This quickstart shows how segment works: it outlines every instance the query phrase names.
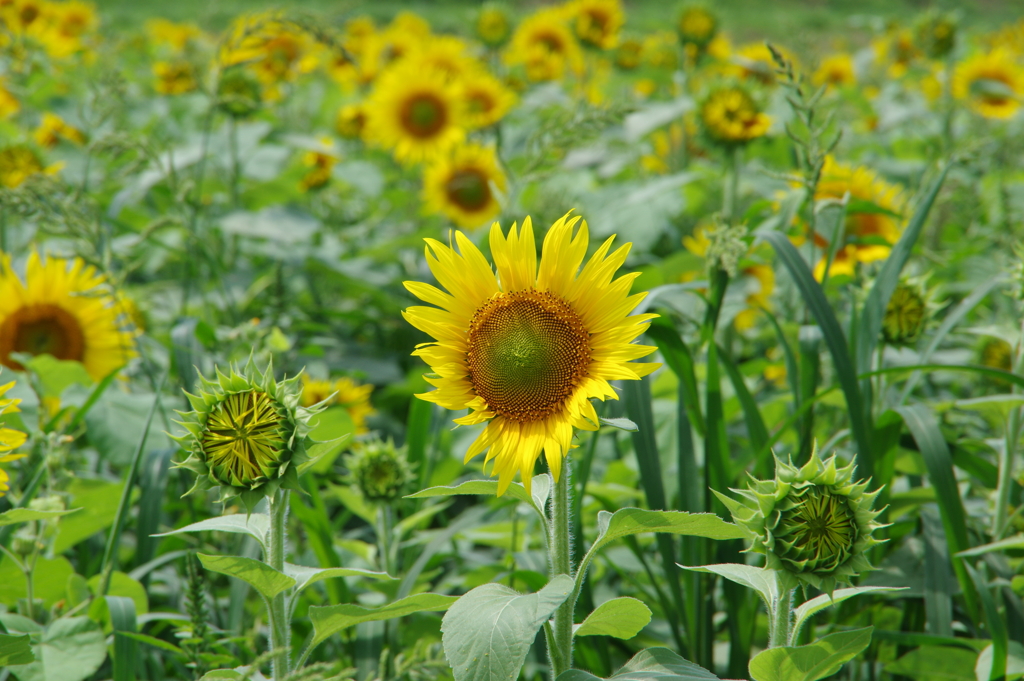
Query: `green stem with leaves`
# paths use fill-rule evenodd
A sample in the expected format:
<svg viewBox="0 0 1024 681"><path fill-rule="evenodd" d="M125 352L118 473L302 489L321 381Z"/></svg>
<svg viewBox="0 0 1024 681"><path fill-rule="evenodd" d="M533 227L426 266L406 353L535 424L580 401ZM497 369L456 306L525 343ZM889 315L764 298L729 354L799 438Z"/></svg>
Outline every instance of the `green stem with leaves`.
<svg viewBox="0 0 1024 681"><path fill-rule="evenodd" d="M571 554L572 541L570 521L570 492L571 477L568 457L562 462L562 470L558 480L554 486L550 507L551 517L549 551L550 555L551 578L563 574L573 577ZM550 653L553 681L563 672L572 667L573 619L576 599L574 593L555 611L553 626L548 639L549 645L553 648Z"/></svg>
<svg viewBox="0 0 1024 681"><path fill-rule="evenodd" d="M290 673L290 656L289 652L290 624L288 618L285 594L281 593L268 600L268 606L270 621L270 650L274 654L272 665L274 681L282 681ZM267 561L270 566L279 572L284 572L286 519L288 510L288 494L282 490L278 490L269 500L270 527L268 532Z"/></svg>

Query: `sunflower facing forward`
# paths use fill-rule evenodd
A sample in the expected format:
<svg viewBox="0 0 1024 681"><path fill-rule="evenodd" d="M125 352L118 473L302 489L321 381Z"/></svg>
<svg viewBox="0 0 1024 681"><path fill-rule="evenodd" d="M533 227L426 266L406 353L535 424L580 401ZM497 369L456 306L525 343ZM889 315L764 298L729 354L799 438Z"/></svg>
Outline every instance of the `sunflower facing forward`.
<svg viewBox="0 0 1024 681"><path fill-rule="evenodd" d="M490 231L490 247L498 273L462 232L454 234L458 249L428 238L425 256L434 275L447 292L421 282L404 282L410 293L439 307L414 306L402 314L415 327L433 336L437 342L423 344L414 351L436 372L425 377L437 390L418 396L452 410L470 409L470 414L454 421L460 425L488 424L466 453L466 461L488 449L486 461L495 460L493 474L499 475L498 494L503 494L518 471L528 491L534 466L542 451L553 477L558 480L563 459L569 452L574 428L597 430L599 420L590 399L618 399L608 381L620 379L640 379L660 365L630 362L653 352L655 348L631 343L648 327L653 314L628 315L647 294L628 294L636 273L612 279L631 247L628 243L609 254L614 237L607 239L581 270L589 241L586 221L572 234L580 218L567 215L555 222L546 236L538 269L532 223L528 216L519 231L514 224L506 237L496 222Z"/></svg>
<svg viewBox="0 0 1024 681"><path fill-rule="evenodd" d="M507 184L504 173L500 169L493 148L472 144L459 147L450 156L442 157L426 168L424 175L424 199L427 210L446 215L461 228L475 228L494 218L501 211L494 189L505 193Z"/></svg>
<svg viewBox="0 0 1024 681"><path fill-rule="evenodd" d="M0 363L19 371L23 367L11 357L11 353L48 354L60 360L79 361L96 381L125 365L135 355L134 334L123 308L111 293L103 276L79 259L41 258L34 251L28 258L25 284L11 269L9 256L0 255Z"/></svg>

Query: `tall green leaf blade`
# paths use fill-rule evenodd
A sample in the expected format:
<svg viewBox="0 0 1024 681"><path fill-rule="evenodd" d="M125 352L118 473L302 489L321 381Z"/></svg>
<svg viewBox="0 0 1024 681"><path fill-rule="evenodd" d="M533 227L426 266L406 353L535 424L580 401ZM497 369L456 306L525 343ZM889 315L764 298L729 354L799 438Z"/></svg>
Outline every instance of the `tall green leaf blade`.
<svg viewBox="0 0 1024 681"><path fill-rule="evenodd" d="M310 606L309 616L313 624L315 634L310 646L312 648L336 633L360 623L392 619L419 612L447 610L453 603L457 601L459 597L430 593L419 593L380 607L372 608L349 604L330 606Z"/></svg>
<svg viewBox="0 0 1024 681"><path fill-rule="evenodd" d="M268 600L296 585L296 580L266 564L261 561L242 556L212 555L198 553L197 555L204 567L208 570L235 577L249 584Z"/></svg>
<svg viewBox="0 0 1024 681"><path fill-rule="evenodd" d="M863 651L870 644L873 627L833 633L805 646L771 648L760 653L750 661L749 671L753 681L818 681L834 674L847 662Z"/></svg>
<svg viewBox="0 0 1024 681"><path fill-rule="evenodd" d="M523 595L501 584L487 584L469 591L448 609L442 623L442 641L446 657L452 669L455 681L515 681L540 628L569 596L574 586L574 581L567 575L557 575L539 593Z"/></svg>
<svg viewBox="0 0 1024 681"><path fill-rule="evenodd" d="M864 408L863 401L847 339L823 291L805 262L786 235L780 232L765 231L757 234L772 245L794 280L812 314L820 327L831 356L838 381L846 399L851 429L857 445L858 465L863 477L872 477L874 466L871 443L871 426L868 413Z"/></svg>
<svg viewBox="0 0 1024 681"><path fill-rule="evenodd" d="M685 398L683 403L690 421L697 432L703 435L705 431L705 424L701 410L694 361L689 349L668 321L662 322L660 318L653 322L645 334L654 341L666 363L679 380L681 396Z"/></svg>
<svg viewBox="0 0 1024 681"><path fill-rule="evenodd" d="M138 651L137 642L130 638L115 635L120 632L137 633L135 602L130 598L122 596L105 596L111 625L115 633L113 651L113 681L134 681L136 677L135 670L137 665Z"/></svg>
<svg viewBox="0 0 1024 681"><path fill-rule="evenodd" d="M1001 589L997 588L994 597L982 573L975 569L968 563L963 564L969 574L978 592L982 605L987 630L992 642L991 664L988 678L979 681L1002 681L1006 676L1009 639L1004 616L1000 613Z"/></svg>
<svg viewBox="0 0 1024 681"><path fill-rule="evenodd" d="M750 439L752 448L758 452L764 449L768 440L768 432L756 401L750 392L740 371L725 353L719 345L718 356L729 377L744 414L745 421Z"/></svg>

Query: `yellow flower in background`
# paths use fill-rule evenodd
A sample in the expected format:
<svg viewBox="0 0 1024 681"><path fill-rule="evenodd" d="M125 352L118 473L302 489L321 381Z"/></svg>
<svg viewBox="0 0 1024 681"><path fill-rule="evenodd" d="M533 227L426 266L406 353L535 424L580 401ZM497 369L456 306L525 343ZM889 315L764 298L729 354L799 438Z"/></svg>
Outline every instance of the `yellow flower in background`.
<svg viewBox="0 0 1024 681"><path fill-rule="evenodd" d="M20 447L27 439L27 435L19 431L5 427L0 423L0 462L8 462L22 457L25 455L11 455L7 453ZM0 385L0 417L6 414L19 412L18 405L21 400L2 397L16 384L12 381L4 385ZM0 469L0 496L9 489L6 483L8 479L6 472Z"/></svg>
<svg viewBox="0 0 1024 681"><path fill-rule="evenodd" d="M693 45L700 49L706 47L716 35L718 27L717 17L704 7L695 5L684 8L677 20L677 33L684 44Z"/></svg>
<svg viewBox="0 0 1024 681"><path fill-rule="evenodd" d="M63 167L63 163L58 163L44 168L42 161L33 149L25 145L15 145L0 148L0 185L12 188L20 186L28 179L34 175L42 173L50 175L55 174Z"/></svg>
<svg viewBox="0 0 1024 681"><path fill-rule="evenodd" d="M171 62L159 61L153 64L153 72L156 78L154 88L158 93L168 95L175 95L184 94L196 90L198 85L195 67L190 62L182 61Z"/></svg>
<svg viewBox="0 0 1024 681"><path fill-rule="evenodd" d="M268 101L277 101L283 96L281 86L315 70L319 64L316 40L292 22L282 19L279 13L270 12L254 15L245 15L237 19L229 30L229 34L220 51L219 60L221 68L244 64L253 72L265 87L264 96Z"/></svg>
<svg viewBox="0 0 1024 681"><path fill-rule="evenodd" d="M319 140L323 149L306 151L303 157L303 164L309 169L300 182L300 188L303 192L321 188L330 181L332 174L332 169L339 159L334 155L325 151L334 147L333 141L328 136Z"/></svg>
<svg viewBox="0 0 1024 681"><path fill-rule="evenodd" d="M468 128L477 129L493 125L502 119L516 103L516 94L497 78L483 69L478 69L467 75L460 87L462 98L465 103L465 120Z"/></svg>
<svg viewBox="0 0 1024 681"><path fill-rule="evenodd" d="M17 113L21 108L18 100L6 87L4 78L0 75L0 120L7 118Z"/></svg>
<svg viewBox="0 0 1024 681"><path fill-rule="evenodd" d="M770 126L770 118L762 112L753 98L745 89L734 86L726 86L713 90L699 107L699 118L704 129L710 138L716 142L729 146L743 144L766 134Z"/></svg>
<svg viewBox="0 0 1024 681"><path fill-rule="evenodd" d="M335 130L343 137L351 139L357 139L361 137L366 123L366 110L363 103L356 103L343 106L339 109L335 122Z"/></svg>
<svg viewBox="0 0 1024 681"><path fill-rule="evenodd" d="M458 147L449 155L436 160L424 170L423 198L427 211L446 215L457 225L466 229L480 226L498 215L500 207L494 190L503 193L508 190L504 173L500 170L495 152L492 148L471 144Z"/></svg>
<svg viewBox="0 0 1024 681"><path fill-rule="evenodd" d="M476 36L486 45L491 48L498 47L506 42L511 32L511 20L504 8L493 4L489 4L480 9L474 26Z"/></svg>
<svg viewBox="0 0 1024 681"><path fill-rule="evenodd" d="M1012 53L1005 49L996 49L984 54L979 54L959 64L954 73L952 85L953 94L957 99L966 100L971 109L983 117L997 119L1010 119L1016 115L1021 105L1021 100L1024 95L1024 70Z"/></svg>
<svg viewBox="0 0 1024 681"><path fill-rule="evenodd" d="M765 43L754 43L740 47L729 57L731 68L725 68L727 74L737 77L756 81L765 85L774 85L776 81L776 65L770 52ZM795 63L795 58L788 50L780 46L773 46L789 61Z"/></svg>
<svg viewBox="0 0 1024 681"><path fill-rule="evenodd" d="M818 86L826 84L832 87L841 87L856 84L856 78L852 56L847 53L837 53L824 58L818 68L814 73L812 79L813 83Z"/></svg>
<svg viewBox="0 0 1024 681"><path fill-rule="evenodd" d="M394 67L379 79L366 102L366 140L391 151L399 161L413 163L432 159L461 142L465 134L465 104L460 91L443 73L432 71L423 72L413 64L407 67Z"/></svg>
<svg viewBox="0 0 1024 681"><path fill-rule="evenodd" d="M472 71L480 68L470 51L470 45L465 41L455 36L432 36L419 42L412 50L408 57L409 61L414 61L420 70L436 70L446 75L449 79L454 80L460 79Z"/></svg>
<svg viewBox="0 0 1024 681"><path fill-rule="evenodd" d="M672 70L677 67L679 60L679 45L677 35L671 31L661 31L649 34L643 39L642 54L643 61L652 67Z"/></svg>
<svg viewBox="0 0 1024 681"><path fill-rule="evenodd" d="M34 133L34 139L40 146L51 148L57 145L62 138L77 145L85 144L85 137L81 131L69 125L59 116L46 111L39 126Z"/></svg>
<svg viewBox="0 0 1024 681"><path fill-rule="evenodd" d="M0 261L0 363L19 371L23 367L9 355L14 351L33 355L48 354L58 359L82 362L88 374L98 381L125 365L136 353L134 346L135 332L104 277L80 259L42 258L34 251L28 258L25 284L12 270L9 256L3 255Z"/></svg>
<svg viewBox="0 0 1024 681"><path fill-rule="evenodd" d="M625 21L625 15L620 0L574 0L566 6L565 10L573 19L576 36L585 44L604 50L612 49L617 46L619 38L619 32Z"/></svg>
<svg viewBox="0 0 1024 681"><path fill-rule="evenodd" d="M898 29L890 32L884 37L874 42L875 55L880 63L887 64L888 77L897 79L905 76L911 65L921 57L921 52L915 42L912 31L908 29Z"/></svg>
<svg viewBox="0 0 1024 681"><path fill-rule="evenodd" d="M157 45L169 46L175 52L182 52L190 42L198 41L203 35L202 31L194 24L184 23L178 23L162 18L148 19L145 25L146 32L151 42Z"/></svg>
<svg viewBox="0 0 1024 681"><path fill-rule="evenodd" d="M301 406L309 407L329 399L328 405L338 405L346 409L358 433L367 433L366 423L367 417L377 412L370 403L370 396L373 390L373 385L362 385L347 377L338 378L335 381L311 378L303 372L302 382Z"/></svg>
<svg viewBox="0 0 1024 681"><path fill-rule="evenodd" d="M565 13L561 8L548 8L539 10L522 21L515 31L505 54L505 62L512 66L522 65L525 69L528 78L533 81L559 80L568 73L579 74L583 71L584 62L581 48L567 24Z"/></svg>
<svg viewBox="0 0 1024 681"><path fill-rule="evenodd" d="M614 62L617 67L624 70L633 70L640 66L642 58L643 48L643 42L635 38L626 38L620 42L615 53Z"/></svg>
<svg viewBox="0 0 1024 681"><path fill-rule="evenodd" d="M851 203L848 207L844 231L844 243L838 250L830 270L830 275L853 275L857 263L869 263L887 258L891 249L902 233L903 225L900 217L905 203L899 187L883 180L869 168L837 162L832 155L826 157L815 196L816 200L830 199L841 200L849 191ZM815 266L815 277L820 280L824 274L825 258ZM816 234L815 243L823 249L828 248L828 242ZM858 201L866 205L858 207Z"/></svg>
<svg viewBox="0 0 1024 681"><path fill-rule="evenodd" d="M629 252L629 243L609 254L614 237L607 239L582 268L589 240L586 221L572 234L581 217L567 215L555 222L545 237L539 267L531 220L527 217L519 231L514 224L506 236L496 222L490 230L490 248L497 272L463 232L455 232L456 248L428 238L426 256L431 270L445 291L423 282L405 282L411 293L434 306L413 306L402 313L408 322L437 339L414 351L436 372L425 377L437 390L417 396L451 410L469 409L471 413L454 421L462 425L487 424L466 455L466 461L487 450L485 463L494 460L493 474L499 475L498 494L504 493L518 472L528 492L535 463L542 451L553 477L558 480L563 461L572 447L573 429L597 430L599 421L590 399L618 399L609 380L638 379L654 371L659 365L631 363L656 349L633 343L656 314L629 315L646 294L628 294L636 273L612 279Z"/></svg>

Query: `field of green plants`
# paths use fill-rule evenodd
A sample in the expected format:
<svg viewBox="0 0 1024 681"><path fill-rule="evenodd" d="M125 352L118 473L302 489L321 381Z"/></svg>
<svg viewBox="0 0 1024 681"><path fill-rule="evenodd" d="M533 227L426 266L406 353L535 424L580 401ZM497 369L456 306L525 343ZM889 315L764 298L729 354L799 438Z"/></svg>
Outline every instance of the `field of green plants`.
<svg viewBox="0 0 1024 681"><path fill-rule="evenodd" d="M958 9L869 1L841 13L810 3L579 1L555 3L304 3L281 10L245 3L0 0L0 681L717 681L1012 681L1024 675L1024 7L966 2Z"/></svg>

